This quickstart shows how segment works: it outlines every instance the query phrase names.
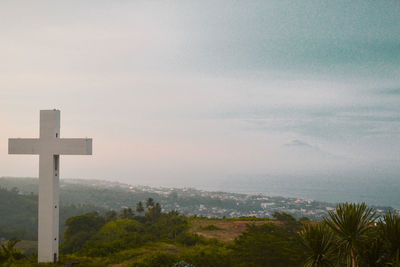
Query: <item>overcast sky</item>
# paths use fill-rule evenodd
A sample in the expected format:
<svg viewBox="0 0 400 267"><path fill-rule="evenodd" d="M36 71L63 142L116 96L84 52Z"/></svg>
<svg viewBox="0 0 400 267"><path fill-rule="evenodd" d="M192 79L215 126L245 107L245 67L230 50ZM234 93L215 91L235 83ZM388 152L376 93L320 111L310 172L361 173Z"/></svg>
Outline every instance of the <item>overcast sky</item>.
<svg viewBox="0 0 400 267"><path fill-rule="evenodd" d="M367 173L370 177L379 179L379 175L399 176L400 170L400 1L307 1L120 1L0 1L0 176L38 176L38 156L7 155L7 137L37 137L39 130L39 109L61 109L61 137L93 137L93 156L63 156L61 177L118 180L135 184L187 185L206 183L232 176L265 175L323 175L329 173L346 176L356 173Z"/></svg>

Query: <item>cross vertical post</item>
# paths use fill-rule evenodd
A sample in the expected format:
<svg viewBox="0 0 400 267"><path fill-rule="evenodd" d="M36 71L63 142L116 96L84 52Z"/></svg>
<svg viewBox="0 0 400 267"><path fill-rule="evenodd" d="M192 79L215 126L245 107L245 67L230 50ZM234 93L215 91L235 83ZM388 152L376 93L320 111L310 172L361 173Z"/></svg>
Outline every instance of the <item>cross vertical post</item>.
<svg viewBox="0 0 400 267"><path fill-rule="evenodd" d="M39 191L38 228L38 262L46 262L53 261L57 262L59 253L58 248L59 240L59 156L52 153L41 153L39 156ZM49 140L59 138L60 132L60 111L56 110L57 111L40 111L40 139Z"/></svg>
<svg viewBox="0 0 400 267"><path fill-rule="evenodd" d="M9 138L8 154L34 154L39 155L39 180L38 235L38 262L57 262L59 254L59 188L60 166L60 155L92 155L92 139L84 138L74 138L60 139L60 110L40 110L40 136L38 139L32 138L28 139L14 138Z"/></svg>

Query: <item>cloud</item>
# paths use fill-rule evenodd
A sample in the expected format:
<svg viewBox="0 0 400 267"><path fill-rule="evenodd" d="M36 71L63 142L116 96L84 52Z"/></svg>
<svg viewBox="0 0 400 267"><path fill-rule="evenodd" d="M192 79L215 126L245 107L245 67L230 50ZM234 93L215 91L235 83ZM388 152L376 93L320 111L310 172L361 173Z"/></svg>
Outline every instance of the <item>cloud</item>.
<svg viewBox="0 0 400 267"><path fill-rule="evenodd" d="M320 2L308 0L297 3L292 1L255 1L251 3L237 2L231 5L217 4L213 1L203 1L199 4L187 4L181 14L183 29L187 42L183 51L183 59L191 61L196 60L196 65L188 66L208 72L251 71L285 71L288 75L292 72L306 74L314 73L350 77L368 76L367 78L387 76L394 78L400 61L400 30L397 26L400 12L400 5L398 1L390 1L385 5L372 1L357 0L349 2L343 1Z"/></svg>
<svg viewBox="0 0 400 267"><path fill-rule="evenodd" d="M29 137L37 135L37 113L39 109L57 107L63 111L63 136L87 134L96 140L92 176L129 176L136 171L146 179L153 170L156 177L192 177L204 170L210 174L271 169L287 171L288 155L296 167L324 169L330 161L335 169L335 155L344 155L349 158L367 158L371 161L398 159L400 125L399 120L400 44L400 1L387 1L384 6L376 1L363 0L347 1L259 1L226 3L206 1L170 1L166 4L122 1L99 1L97 5L81 2L64 2L62 6L49 3L33 4L26 2L27 9L11 2L0 4L1 25L0 54L3 63L0 67L0 118L5 126L0 134L1 140L18 135ZM10 161L3 143L0 159L1 166L5 171ZM70 159L70 167L81 164L79 160ZM9 173L18 173L21 168L9 168ZM33 174L37 166L30 165ZM106 168L103 162L112 162ZM123 145L114 140L124 140Z"/></svg>
<svg viewBox="0 0 400 267"><path fill-rule="evenodd" d="M293 140L288 143L284 144L284 146L291 147L301 147L312 148L314 147L309 144L300 140Z"/></svg>
<svg viewBox="0 0 400 267"><path fill-rule="evenodd" d="M390 96L400 96L400 88L387 88L378 90L375 91L377 95Z"/></svg>

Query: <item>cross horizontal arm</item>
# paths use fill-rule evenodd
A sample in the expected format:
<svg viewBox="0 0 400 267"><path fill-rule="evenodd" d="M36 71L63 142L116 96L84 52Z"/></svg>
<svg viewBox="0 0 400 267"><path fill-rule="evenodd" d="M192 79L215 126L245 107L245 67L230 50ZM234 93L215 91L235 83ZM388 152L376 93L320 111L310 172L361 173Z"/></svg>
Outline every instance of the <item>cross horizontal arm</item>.
<svg viewBox="0 0 400 267"><path fill-rule="evenodd" d="M40 147L39 143L40 143L39 139L37 139L31 138L33 139L10 138L8 141L8 153L11 154L40 154Z"/></svg>
<svg viewBox="0 0 400 267"><path fill-rule="evenodd" d="M55 139L58 141L54 144L54 148L52 149L54 154L61 155L92 155L92 139L84 138L63 138L61 139Z"/></svg>

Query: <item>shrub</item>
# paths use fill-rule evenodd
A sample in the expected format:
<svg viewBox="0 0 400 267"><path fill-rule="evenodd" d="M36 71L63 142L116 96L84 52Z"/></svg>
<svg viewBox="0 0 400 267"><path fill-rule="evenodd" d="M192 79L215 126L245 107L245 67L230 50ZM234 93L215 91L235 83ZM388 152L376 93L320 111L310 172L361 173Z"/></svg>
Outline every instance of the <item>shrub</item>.
<svg viewBox="0 0 400 267"><path fill-rule="evenodd" d="M223 229L219 227L212 224L205 226L201 226L200 229L202 230L213 231L217 230L221 230Z"/></svg>

